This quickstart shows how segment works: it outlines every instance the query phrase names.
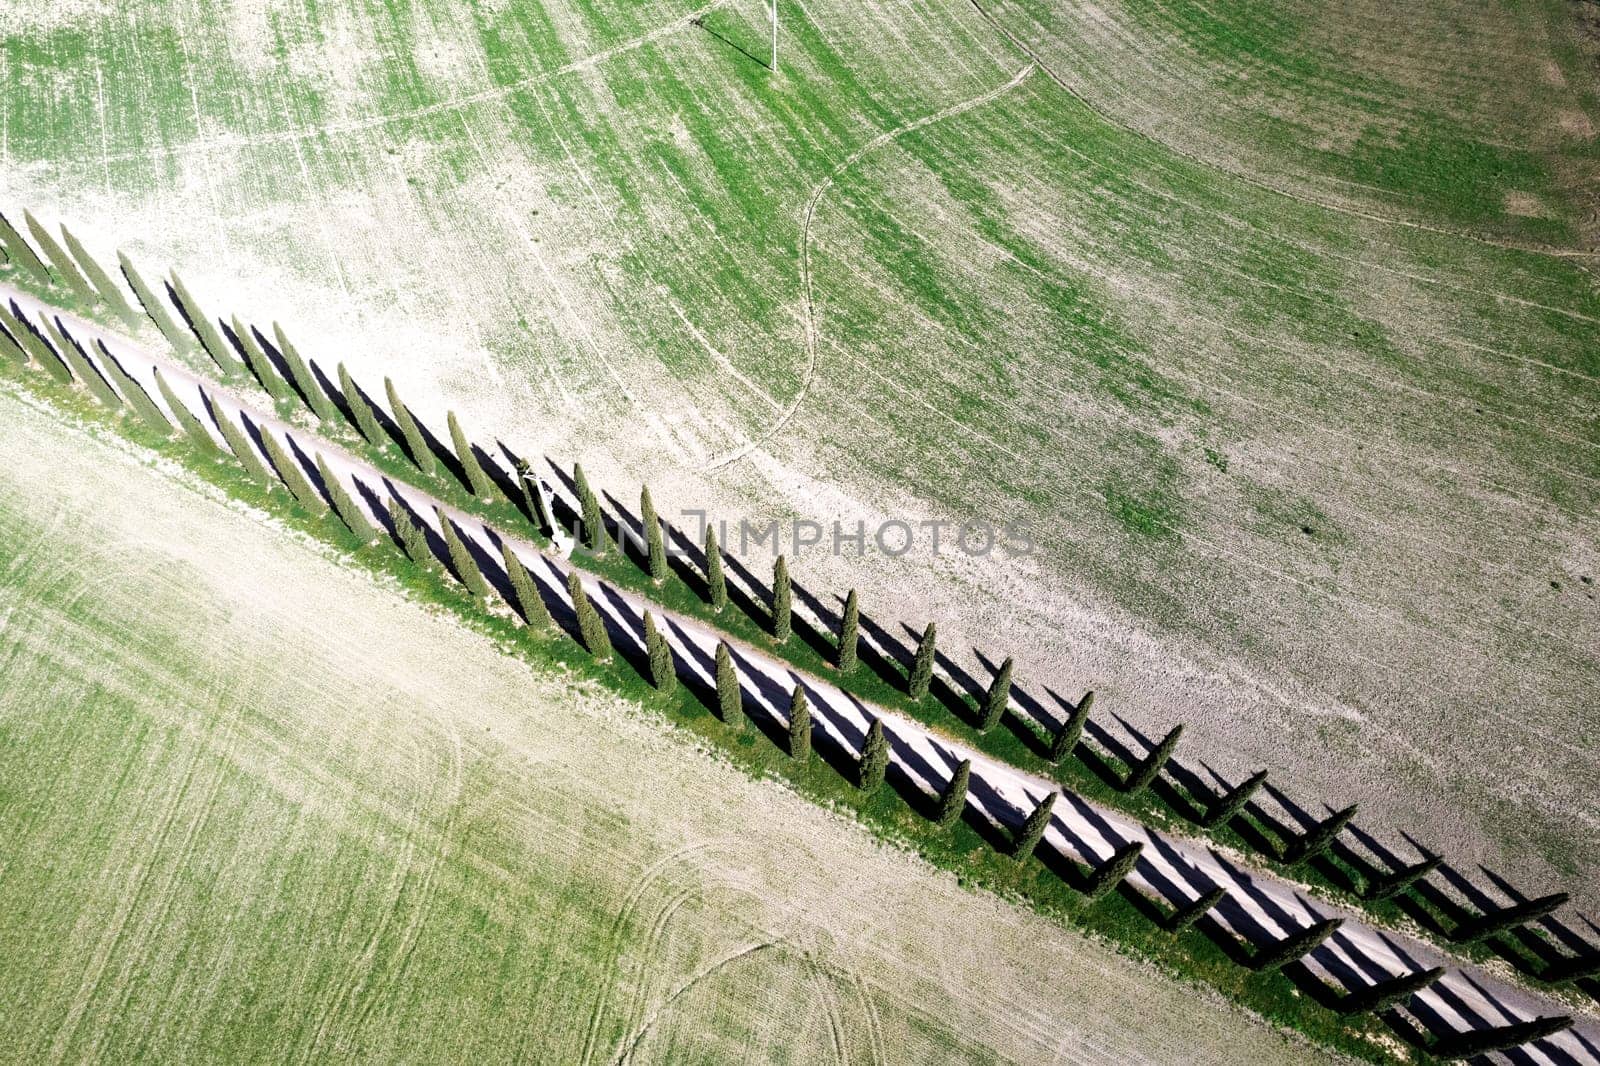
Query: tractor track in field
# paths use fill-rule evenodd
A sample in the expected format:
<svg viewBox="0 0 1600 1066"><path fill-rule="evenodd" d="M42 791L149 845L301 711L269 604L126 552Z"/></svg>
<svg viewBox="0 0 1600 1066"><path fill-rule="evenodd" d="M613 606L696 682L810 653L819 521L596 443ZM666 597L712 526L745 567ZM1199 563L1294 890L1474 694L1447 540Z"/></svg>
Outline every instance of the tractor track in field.
<svg viewBox="0 0 1600 1066"><path fill-rule="evenodd" d="M1183 906L1215 885L1224 889L1224 899L1202 920L1216 935L1255 946L1274 942L1327 917L1343 921L1339 934L1300 960L1314 977L1346 989L1435 965L1446 968L1439 982L1416 995L1419 1023L1443 1033L1470 1030L1550 1013L1556 1004L1540 991L1405 931L1377 926L1371 918L1283 876L1246 866L1243 857L1222 855L1214 843L1167 829L1156 831L1128 814L1064 792L1040 846L1040 852L1096 866L1120 846L1137 841L1147 846L1127 885L1167 907ZM653 609L685 680L705 686L713 651L724 642L732 650L747 717L786 729L785 697L798 683L810 694L819 757L856 760L869 722L881 718L891 744L891 769L906 790L940 794L958 760L971 759L973 782L966 802L968 819L1005 838L1043 798L1060 790L1058 783L1003 762L905 714L865 703L818 676L803 674L766 651L579 571L586 593L607 623L619 652L642 650L642 615ZM304 467L319 455L340 482L348 480L358 508L371 508L361 489L397 495L432 531L441 513L489 565L482 567L496 585L503 576L494 561L502 543L518 554L558 618L572 613L565 587L571 564L382 472L300 425L287 423L228 390L85 320L64 313L56 315L64 327L79 334L92 360L111 352L137 385L159 396L150 383L158 367L180 402L209 428L213 411L275 437ZM1576 1027L1548 1037L1529 1054L1533 1062L1600 1064L1600 1015L1562 1003L1561 1011L1577 1013ZM672 993L622 1044L620 1059L635 1050L663 1010L692 987L693 982ZM646 870L630 901L634 908L676 856L670 856ZM596 1055L605 1011L602 1001L590 1017L587 1055ZM27 315L56 312L20 293L13 304ZM576 514L572 494L560 484L551 490ZM632 910L625 905L614 928L623 929ZM1030 713L1013 699L1013 713Z"/></svg>
<svg viewBox="0 0 1600 1066"><path fill-rule="evenodd" d="M822 197L847 172L865 157L902 136L932 124L961 114L994 100L1022 83L1039 64L1036 60L1030 62L1008 81L981 94L959 102L877 135L854 151L842 161L811 191L804 208L800 246L800 267L806 354L806 366L801 383L795 395L768 429L727 454L711 459L703 469L717 470L742 460L781 432L807 397L818 367L818 336L811 259L812 232L815 214Z"/></svg>

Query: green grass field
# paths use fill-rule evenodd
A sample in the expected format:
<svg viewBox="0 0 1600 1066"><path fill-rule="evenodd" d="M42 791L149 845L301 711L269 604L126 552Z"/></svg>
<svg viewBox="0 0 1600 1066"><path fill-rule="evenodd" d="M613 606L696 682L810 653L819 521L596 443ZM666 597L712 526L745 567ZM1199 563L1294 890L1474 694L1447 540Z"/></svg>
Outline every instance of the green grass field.
<svg viewBox="0 0 1600 1066"><path fill-rule="evenodd" d="M1600 902L1600 815L1593 792L1600 466L1594 47L1562 0L1483 4L1139 3L1036 0L781 3L780 74L766 70L765 4L607 1L106 3L16 3L0 25L0 200L66 219L98 253L125 245L145 264L177 266L209 307L285 323L307 353L398 387L435 427L453 406L476 437L583 463L622 499L648 479L664 509L703 506L727 516L1027 522L1042 550L1029 561L801 557L796 577L821 593L861 586L866 609L886 625L938 618L944 644L966 665L1015 652L1024 686L1100 693L1101 705L1150 733L1184 720L1186 753L1234 777L1264 765L1304 804L1362 802L1364 823L1502 872L1530 894L1565 887L1587 908Z"/></svg>
<svg viewBox="0 0 1600 1066"><path fill-rule="evenodd" d="M140 457L1 394L0 440L38 464L0 472L0 816L0 1010L0 1056L10 1061L906 1061L1036 1061L1066 1047L1101 1061L1306 1062L1319 1057L1222 1004L1038 916L970 889L772 783L756 781L698 749L654 714L553 669L533 670L440 615L343 567L336 558Z"/></svg>

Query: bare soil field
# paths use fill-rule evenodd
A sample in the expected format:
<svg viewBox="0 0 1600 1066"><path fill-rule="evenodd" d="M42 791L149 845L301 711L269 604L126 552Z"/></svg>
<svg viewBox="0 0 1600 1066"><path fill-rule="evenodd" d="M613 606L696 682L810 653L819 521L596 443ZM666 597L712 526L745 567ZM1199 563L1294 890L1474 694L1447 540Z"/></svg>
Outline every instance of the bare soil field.
<svg viewBox="0 0 1600 1066"><path fill-rule="evenodd" d="M284 321L308 353L395 384L432 423L455 407L478 437L572 459L623 497L647 479L661 504L754 519L1015 521L1033 528L1040 550L1031 559L801 555L796 576L814 589L861 588L867 610L887 624L935 619L964 667L1013 652L1023 684L1098 693L1105 706L1148 733L1185 720L1187 749L1233 778L1264 764L1302 801L1363 802L1363 820L1507 874L1528 893L1566 887L1588 908L1600 902L1595 733L1600 307L1591 266L1583 253L1592 228L1593 76L1565 3L1324 7L1239 5L917 2L783 4L780 73L767 72L759 2L283 4L15 4L1 18L0 195L68 219L97 253L123 245L145 262L177 266L206 305Z"/></svg>
<svg viewBox="0 0 1600 1066"><path fill-rule="evenodd" d="M505 657L487 641L343 568L338 560L118 446L0 394L0 437L6 455L29 457L0 470L0 896L0 1057L17 1061L298 1061L331 1057L559 1061L821 1061L1308 1062L1322 1058L1227 1006L1009 904L969 890L774 784L750 781L622 700Z"/></svg>

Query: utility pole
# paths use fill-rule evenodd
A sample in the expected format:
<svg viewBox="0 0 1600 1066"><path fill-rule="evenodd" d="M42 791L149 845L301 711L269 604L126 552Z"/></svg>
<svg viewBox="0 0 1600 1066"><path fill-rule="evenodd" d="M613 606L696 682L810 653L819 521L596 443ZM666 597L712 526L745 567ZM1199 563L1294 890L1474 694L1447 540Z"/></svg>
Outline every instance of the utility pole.
<svg viewBox="0 0 1600 1066"><path fill-rule="evenodd" d="M772 73L776 74L778 70L778 19L777 0L771 0L771 28L772 32L771 45L771 52L772 56L770 67Z"/></svg>

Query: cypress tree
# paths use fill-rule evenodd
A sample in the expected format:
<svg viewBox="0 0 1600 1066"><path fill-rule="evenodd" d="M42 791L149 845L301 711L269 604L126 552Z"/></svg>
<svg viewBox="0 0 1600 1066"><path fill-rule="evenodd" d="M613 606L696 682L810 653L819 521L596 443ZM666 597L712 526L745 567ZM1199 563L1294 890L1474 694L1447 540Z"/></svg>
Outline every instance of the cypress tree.
<svg viewBox="0 0 1600 1066"><path fill-rule="evenodd" d="M278 349L283 356L292 382L315 415L323 422L333 422L337 420L337 411L330 398L317 380L315 375L284 332L280 324L275 321L273 325L274 336Z"/></svg>
<svg viewBox="0 0 1600 1066"><path fill-rule="evenodd" d="M17 322L21 332L18 338L33 357L35 361L60 383L70 385L75 381L74 376L66 361L65 353L58 353L50 341L46 340L44 334L34 328L32 320L20 314L11 320Z"/></svg>
<svg viewBox="0 0 1600 1066"><path fill-rule="evenodd" d="M1028 817L1015 836L1012 847L1012 857L1020 864L1026 861L1033 853L1047 830L1058 794L1052 791L1039 804Z"/></svg>
<svg viewBox="0 0 1600 1066"><path fill-rule="evenodd" d="M936 637L936 623L929 622L918 646L908 680L907 692L914 702L920 702L928 693L931 683L935 659Z"/></svg>
<svg viewBox="0 0 1600 1066"><path fill-rule="evenodd" d="M160 368L156 367L153 372L159 390L169 409L193 444L204 454L211 458L220 453L216 443L194 414L177 396L161 373Z"/></svg>
<svg viewBox="0 0 1600 1066"><path fill-rule="evenodd" d="M1095 697L1095 693L1091 690L1086 692L1083 698L1051 738L1050 762L1057 765L1071 753L1081 738L1086 724L1090 717Z"/></svg>
<svg viewBox="0 0 1600 1066"><path fill-rule="evenodd" d="M435 512L454 572L473 597L479 600L486 600L489 594L489 588L473 556L458 532L453 521L436 505Z"/></svg>
<svg viewBox="0 0 1600 1066"><path fill-rule="evenodd" d="M948 785L941 795L936 820L941 827L948 828L959 820L965 807L971 772L971 759L963 759L956 768Z"/></svg>
<svg viewBox="0 0 1600 1066"><path fill-rule="evenodd" d="M251 330L242 323L238 316L234 315L231 321L231 328L237 338L247 366L267 393L275 400L290 399L291 389L279 374L264 350L258 344Z"/></svg>
<svg viewBox="0 0 1600 1066"><path fill-rule="evenodd" d="M603 516L597 496L589 484L580 463L574 465L574 480L580 504L584 543L597 555L604 555L608 548L608 538Z"/></svg>
<svg viewBox="0 0 1600 1066"><path fill-rule="evenodd" d="M852 589L848 594L840 627L837 645L837 667L841 674L848 674L854 670L858 661L859 629L859 606L857 591Z"/></svg>
<svg viewBox="0 0 1600 1066"><path fill-rule="evenodd" d="M547 535L554 530L554 522L542 488L530 465L524 460L519 458L514 462L517 481L525 496L529 513L538 532L542 535Z"/></svg>
<svg viewBox="0 0 1600 1066"><path fill-rule="evenodd" d="M1452 942L1463 943L1481 940L1519 925L1544 917L1566 903L1570 897L1567 892L1557 892L1464 920L1448 935Z"/></svg>
<svg viewBox="0 0 1600 1066"><path fill-rule="evenodd" d="M45 316L43 322L46 336L51 346L59 353L61 360L67 367L76 384L88 390L101 403L114 409L121 407L121 401L95 369L91 366L83 354L52 318Z"/></svg>
<svg viewBox="0 0 1600 1066"><path fill-rule="evenodd" d="M668 641L656 628L653 614L647 609L644 614L644 626L645 640L652 682L659 691L669 694L675 689L677 681L676 670L672 652Z"/></svg>
<svg viewBox="0 0 1600 1066"><path fill-rule="evenodd" d="M792 632L792 589L785 556L781 555L775 561L773 593L771 607L773 635L776 642L780 644L787 642Z"/></svg>
<svg viewBox="0 0 1600 1066"><path fill-rule="evenodd" d="M1542 1016L1529 1020L1491 1029L1473 1030L1451 1034L1440 1038L1425 1050L1438 1059L1464 1059L1517 1048L1555 1034L1571 1026L1571 1016Z"/></svg>
<svg viewBox="0 0 1600 1066"><path fill-rule="evenodd" d="M608 661L613 653L604 623L582 586L581 578L577 569L568 571L568 591L574 603L580 635L584 645L598 661Z"/></svg>
<svg viewBox="0 0 1600 1066"><path fill-rule="evenodd" d="M141 384L133 379L110 353L102 340L98 342L100 364L105 370L109 378L138 416L152 428L165 435L172 435L173 426Z"/></svg>
<svg viewBox="0 0 1600 1066"><path fill-rule="evenodd" d="M0 303L0 323L22 352L24 363L32 362L39 363L41 367L48 368L48 363L57 360L45 347L43 343L26 322L15 315L4 303Z"/></svg>
<svg viewBox="0 0 1600 1066"><path fill-rule="evenodd" d="M999 723L1008 705L1012 686L1013 658L1008 655L985 695L979 732L986 732Z"/></svg>
<svg viewBox="0 0 1600 1066"><path fill-rule="evenodd" d="M1123 786L1123 791L1131 794L1140 792L1153 783L1170 758L1181 736L1183 728L1181 723L1172 728L1152 752L1133 768Z"/></svg>
<svg viewBox="0 0 1600 1066"><path fill-rule="evenodd" d="M742 694L736 671L726 642L720 642L717 647L715 659L715 672L719 712L719 716L724 723L737 728L742 727Z"/></svg>
<svg viewBox="0 0 1600 1066"><path fill-rule="evenodd" d="M1341 1013L1350 1014L1364 1012L1379 1014L1410 999L1415 994L1433 984L1444 972L1442 967L1435 967L1391 978L1351 992L1332 1006Z"/></svg>
<svg viewBox="0 0 1600 1066"><path fill-rule="evenodd" d="M1214 885L1210 890L1176 910L1164 923L1164 927L1168 932L1177 933L1188 928L1224 898L1226 891L1222 886Z"/></svg>
<svg viewBox="0 0 1600 1066"><path fill-rule="evenodd" d="M402 402L391 379L386 376L384 380L386 395L394 417L401 430L407 452L413 463L425 475L432 476L436 470L436 458L427 443L408 407Z"/></svg>
<svg viewBox="0 0 1600 1066"><path fill-rule="evenodd" d="M1226 824L1234 818L1249 802L1266 781L1268 775L1266 770L1260 770L1210 803L1201 819L1201 824L1208 828Z"/></svg>
<svg viewBox="0 0 1600 1066"><path fill-rule="evenodd" d="M803 686L797 684L792 693L788 718L789 752L792 758L803 762L808 759L811 749L811 716L808 702Z"/></svg>
<svg viewBox="0 0 1600 1066"><path fill-rule="evenodd" d="M362 545L368 544L377 538L378 532L369 521L319 451L314 459L333 506L333 510Z"/></svg>
<svg viewBox="0 0 1600 1066"><path fill-rule="evenodd" d="M645 533L647 548L649 574L653 582L658 585L667 577L668 567L661 525L653 503L648 485L642 487L641 496L641 520Z"/></svg>
<svg viewBox="0 0 1600 1066"><path fill-rule="evenodd" d="M1355 815L1358 809L1357 803L1332 814L1318 823L1287 848L1284 860L1294 865L1298 865L1326 852L1334 840Z"/></svg>
<svg viewBox="0 0 1600 1066"><path fill-rule="evenodd" d="M370 406L351 378L344 364L340 362L337 369L339 384L355 426L366 441L372 446L380 449L386 446L387 440L380 427Z"/></svg>
<svg viewBox="0 0 1600 1066"><path fill-rule="evenodd" d="M48 260L62 280L75 296L86 305L92 306L99 302L97 295L72 260L60 245L26 208L24 216L27 226Z"/></svg>
<svg viewBox="0 0 1600 1066"><path fill-rule="evenodd" d="M32 247L4 215L0 212L0 238L4 243L12 259L21 265L41 283L47 285L51 283L49 272Z"/></svg>
<svg viewBox="0 0 1600 1066"><path fill-rule="evenodd" d="M309 482L299 464L277 440L271 431L263 425L260 431L261 440L269 460L292 495L307 510L320 515L326 511L326 505Z"/></svg>
<svg viewBox="0 0 1600 1066"><path fill-rule="evenodd" d="M719 547L714 530L708 522L704 547L706 562L706 572L710 602L714 611L720 612L728 605L728 596Z"/></svg>
<svg viewBox="0 0 1600 1066"><path fill-rule="evenodd" d="M501 539L502 558L516 602L514 606L519 610L529 626L541 630L549 627L551 618L532 577L512 548L508 540Z"/></svg>
<svg viewBox="0 0 1600 1066"><path fill-rule="evenodd" d="M480 499L486 501L490 500L494 494L494 487L478 460L470 442L466 438L453 411L449 411L446 415L454 449L466 475L472 493Z"/></svg>
<svg viewBox="0 0 1600 1066"><path fill-rule="evenodd" d="M11 331L13 327L8 325L0 329L0 351L12 360L22 366L26 366L30 361L29 355Z"/></svg>
<svg viewBox="0 0 1600 1066"><path fill-rule="evenodd" d="M170 277L180 308L188 318L191 328L205 350L225 374L240 375L246 373L243 364L232 354L215 323L207 317L198 302L188 290L177 273L173 271Z"/></svg>
<svg viewBox="0 0 1600 1066"><path fill-rule="evenodd" d="M121 270L146 313L177 354L185 354L194 348L192 337L178 325L169 312L165 303L152 291L126 255L119 252L118 257Z"/></svg>
<svg viewBox="0 0 1600 1066"><path fill-rule="evenodd" d="M881 716L873 720L866 736L860 762L858 783L861 789L869 793L875 792L884 782L889 761L890 751Z"/></svg>
<svg viewBox="0 0 1600 1066"><path fill-rule="evenodd" d="M61 231L68 249L81 267L100 298L130 329L138 329L139 318L127 301L120 288L74 235L62 224Z"/></svg>
<svg viewBox="0 0 1600 1066"><path fill-rule="evenodd" d="M1344 919L1325 919L1292 933L1280 940L1259 950L1251 961L1251 968L1260 971L1275 970L1306 955L1326 940L1342 923Z"/></svg>
<svg viewBox="0 0 1600 1066"><path fill-rule="evenodd" d="M1442 857L1435 855L1427 855L1420 861L1390 873L1371 877L1362 898L1370 900L1384 900L1394 898L1436 869L1442 864Z"/></svg>
<svg viewBox="0 0 1600 1066"><path fill-rule="evenodd" d="M213 405L212 409L219 429L230 449L249 477L264 484L270 484L271 476L248 441L244 432L237 427L221 407Z"/></svg>
<svg viewBox="0 0 1600 1066"><path fill-rule="evenodd" d="M1123 881L1136 865L1143 851L1144 842L1135 841L1118 848L1108 860L1088 875L1083 892L1092 900L1097 900Z"/></svg>
<svg viewBox="0 0 1600 1066"><path fill-rule="evenodd" d="M425 530L412 518L409 508L397 498L391 497L389 508L393 524L404 552L411 561L427 570L432 570L437 562L428 544Z"/></svg>

